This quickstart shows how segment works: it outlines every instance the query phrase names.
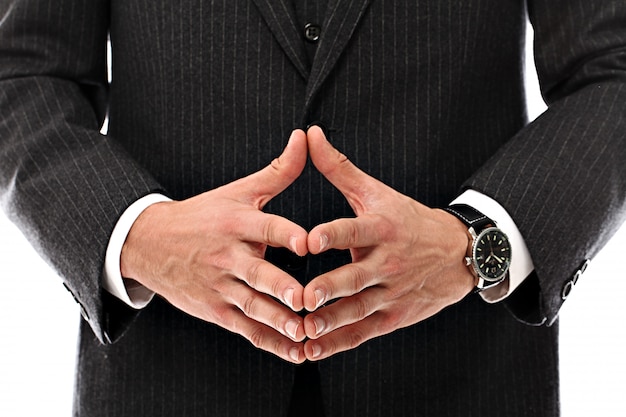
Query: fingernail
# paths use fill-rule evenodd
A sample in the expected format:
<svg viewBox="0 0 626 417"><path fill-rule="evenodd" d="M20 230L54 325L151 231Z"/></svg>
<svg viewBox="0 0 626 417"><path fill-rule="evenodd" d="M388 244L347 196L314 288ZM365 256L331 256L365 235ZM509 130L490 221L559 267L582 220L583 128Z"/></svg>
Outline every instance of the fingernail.
<svg viewBox="0 0 626 417"><path fill-rule="evenodd" d="M285 325L285 330L288 335L295 341L296 337L297 330L299 326L299 322L295 320L289 320Z"/></svg>
<svg viewBox="0 0 626 417"><path fill-rule="evenodd" d="M321 354L322 350L321 346L317 344L313 344L312 347L312 357L315 358L319 357Z"/></svg>
<svg viewBox="0 0 626 417"><path fill-rule="evenodd" d="M319 336L325 329L325 321L321 318L317 316L316 315L313 319L316 331L315 336Z"/></svg>
<svg viewBox="0 0 626 417"><path fill-rule="evenodd" d="M287 145L289 145L293 140L295 136L295 131L296 130L292 131L289 137Z"/></svg>
<svg viewBox="0 0 626 417"><path fill-rule="evenodd" d="M286 305L288 305L293 311L293 299L294 289L292 288L288 288L284 291L283 298L283 299Z"/></svg>
<svg viewBox="0 0 626 417"><path fill-rule="evenodd" d="M289 241L289 244L292 251L293 252L297 254L297 237L293 236L292 236Z"/></svg>
<svg viewBox="0 0 626 417"><path fill-rule="evenodd" d="M326 249L326 248L328 245L328 236L324 234L321 234L320 237L320 252L321 252Z"/></svg>
<svg viewBox="0 0 626 417"><path fill-rule="evenodd" d="M292 347L289 351L289 355L291 359L295 362L298 362L299 360L299 349L296 347Z"/></svg>
<svg viewBox="0 0 626 417"><path fill-rule="evenodd" d="M316 305L315 309L319 308L320 306L324 304L326 297L326 296L325 292L321 289L316 289L314 292L316 301Z"/></svg>

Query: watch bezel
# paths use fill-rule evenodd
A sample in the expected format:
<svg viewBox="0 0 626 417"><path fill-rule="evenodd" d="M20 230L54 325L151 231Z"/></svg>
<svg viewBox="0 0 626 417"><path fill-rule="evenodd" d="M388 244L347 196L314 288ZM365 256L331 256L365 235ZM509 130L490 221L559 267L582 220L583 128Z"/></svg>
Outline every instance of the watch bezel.
<svg viewBox="0 0 626 417"><path fill-rule="evenodd" d="M512 256L510 241L507 236L502 230L495 226L490 226L477 233L472 233L473 237L471 252L471 267L479 278L490 284L500 283L506 276L510 268ZM497 233L502 235L505 239L509 250L508 253L508 257L506 260L506 265L498 276L494 277L486 274L482 271L478 264L477 257L477 248L482 238L487 235L492 233Z"/></svg>

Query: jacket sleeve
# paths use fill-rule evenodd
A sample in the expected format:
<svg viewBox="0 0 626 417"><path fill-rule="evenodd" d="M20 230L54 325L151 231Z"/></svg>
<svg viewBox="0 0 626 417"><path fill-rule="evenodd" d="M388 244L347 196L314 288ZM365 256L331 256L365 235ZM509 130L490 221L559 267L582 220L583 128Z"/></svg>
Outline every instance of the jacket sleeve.
<svg viewBox="0 0 626 417"><path fill-rule="evenodd" d="M62 0L50 1L28 0L0 1L0 197L3 208L11 220L18 226L41 255L61 276L66 287L80 304L83 315L103 343L109 343L118 338L135 313L101 289L101 276L108 239L120 214L134 201L148 193L162 190L153 178L130 158L115 139L100 134L99 130L106 113L107 82L106 75L106 44L108 28L108 2L103 0Z"/></svg>
<svg viewBox="0 0 626 417"><path fill-rule="evenodd" d="M542 94L548 105L548 110L514 137L483 167L465 184L490 196L502 204L511 215L524 237L535 265L535 272L505 303L518 318L532 324L553 323L564 300L584 270L586 260L593 258L626 219L626 7L623 0L568 0L538 1L530 0L528 4L529 16L535 32L535 58Z"/></svg>

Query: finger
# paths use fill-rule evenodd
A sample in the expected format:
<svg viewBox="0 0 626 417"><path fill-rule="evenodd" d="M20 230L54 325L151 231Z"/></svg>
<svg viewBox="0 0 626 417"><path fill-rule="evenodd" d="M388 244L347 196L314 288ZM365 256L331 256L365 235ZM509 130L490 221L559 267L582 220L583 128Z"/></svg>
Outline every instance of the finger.
<svg viewBox="0 0 626 417"><path fill-rule="evenodd" d="M387 333L379 330L385 328L386 316L380 312L376 312L363 320L353 324L338 329L318 339L308 340L304 346L304 352L308 360L316 361L327 358L337 353L353 349L357 347L366 341Z"/></svg>
<svg viewBox="0 0 626 417"><path fill-rule="evenodd" d="M374 268L368 268L366 263L351 263L319 276L312 280L303 290L303 299L304 307L309 311L315 311L325 303L330 300L342 297L348 297L358 293L367 288L375 285L379 283L379 278Z"/></svg>
<svg viewBox="0 0 626 417"><path fill-rule="evenodd" d="M373 314L384 306L380 303L384 298L384 289L376 287L372 287L365 290L352 296L341 299L335 303L317 310L313 313L306 316L304 320L304 329L307 337L311 339L316 339L337 329L363 320Z"/></svg>
<svg viewBox="0 0 626 417"><path fill-rule="evenodd" d="M313 126L307 130L307 138L309 153L313 163L320 173L332 183L345 197L358 216L364 212L366 200L374 193L378 181L365 173L355 166L350 160L331 145L327 140L322 130L319 126Z"/></svg>
<svg viewBox="0 0 626 417"><path fill-rule="evenodd" d="M302 227L278 215L269 214L254 210L251 210L237 219L237 230L238 238L243 241L261 243L274 247L285 247L300 256L306 255L308 251L307 244L308 233Z"/></svg>
<svg viewBox="0 0 626 417"><path fill-rule="evenodd" d="M232 305L224 310L222 317L224 327L229 330L241 335L250 341L254 346L258 348L274 354L287 361L294 363L301 363L306 359L303 344L295 342L284 336L275 330L267 326L244 315L242 311Z"/></svg>
<svg viewBox="0 0 626 417"><path fill-rule="evenodd" d="M295 278L263 259L252 257L247 257L236 264L233 274L238 278L245 282L252 288L258 291L269 295L280 300L294 311L300 311L303 307L302 297L304 288Z"/></svg>
<svg viewBox="0 0 626 417"><path fill-rule="evenodd" d="M371 247L380 244L383 238L389 235L392 230L388 227L386 222L382 222L372 216L364 215L357 218L347 219L340 219L314 227L308 235L307 242L308 250L313 254L318 254L329 249L347 249Z"/></svg>
<svg viewBox="0 0 626 417"><path fill-rule="evenodd" d="M271 164L259 171L232 183L230 186L239 188L238 193L233 195L243 195L245 202L259 209L263 208L271 199L283 191L299 177L305 166L307 158L307 144L305 132L301 130L294 130L291 135L289 141L282 154L271 162Z"/></svg>
<svg viewBox="0 0 626 417"><path fill-rule="evenodd" d="M232 287L226 290L225 297L241 310L247 317L264 324L278 331L285 336L296 342L302 341L305 336L305 332L302 318L284 306L268 296L258 292L245 285L239 281L233 281Z"/></svg>

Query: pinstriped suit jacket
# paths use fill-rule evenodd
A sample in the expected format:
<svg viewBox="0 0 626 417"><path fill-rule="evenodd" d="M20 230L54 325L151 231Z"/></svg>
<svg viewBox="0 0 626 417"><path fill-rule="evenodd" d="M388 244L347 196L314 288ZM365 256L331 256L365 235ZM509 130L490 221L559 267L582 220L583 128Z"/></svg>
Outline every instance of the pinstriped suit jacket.
<svg viewBox="0 0 626 417"><path fill-rule="evenodd" d="M626 4L621 0L478 0L463 2L443 0L330 0L326 3L282 0L164 1L142 0L0 0L0 186L3 207L58 272L83 309L76 390L77 416L131 416L286 415L295 368L225 331L185 315L158 299L137 315L100 289L100 277L107 240L120 214L136 199L155 190L181 200L258 170L280 152L291 130L318 119L330 129L332 142L365 171L431 207L447 204L463 187L475 188L499 201L509 212L525 237L537 271L504 305L486 305L473 295L428 320L319 363L323 401L326 416L399 416L518 415L551 416L558 415L557 327L554 323L563 300L562 289L586 258L592 258L626 216ZM352 213L342 197L309 166L299 180L266 208L307 227ZM524 26L527 12L535 29L538 72L549 111L534 123L526 127L522 73ZM295 267L285 253L273 250L267 257L304 281L350 260L343 252L310 258ZM308 19L322 25L322 37L316 45L304 44L301 29ZM109 31L113 47L113 82L106 83L105 44ZM98 134L107 107L111 121L108 137Z"/></svg>

